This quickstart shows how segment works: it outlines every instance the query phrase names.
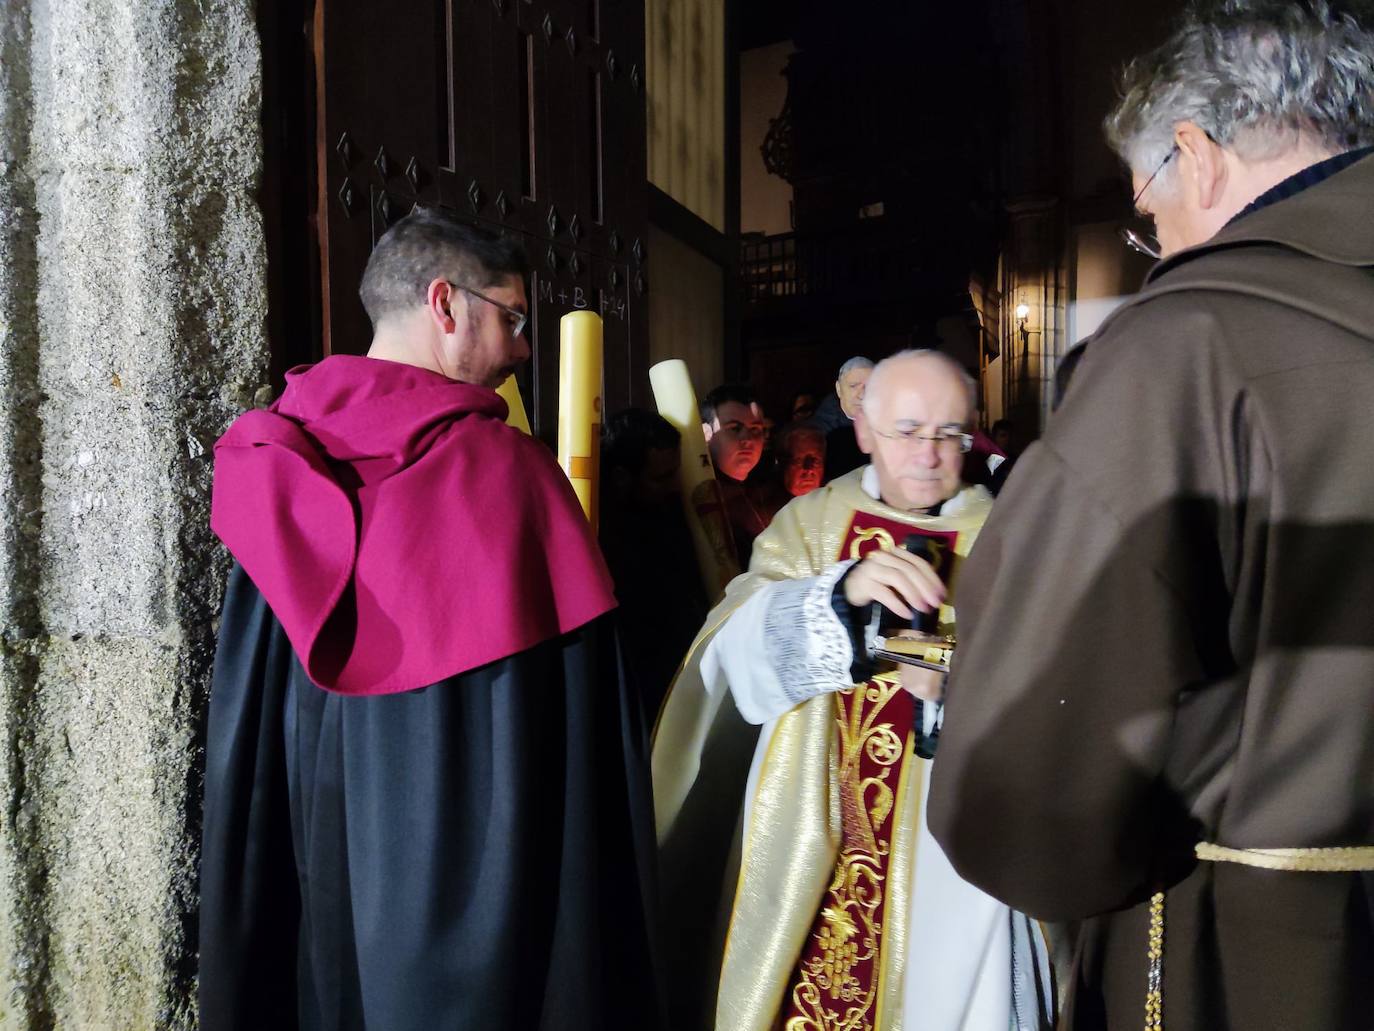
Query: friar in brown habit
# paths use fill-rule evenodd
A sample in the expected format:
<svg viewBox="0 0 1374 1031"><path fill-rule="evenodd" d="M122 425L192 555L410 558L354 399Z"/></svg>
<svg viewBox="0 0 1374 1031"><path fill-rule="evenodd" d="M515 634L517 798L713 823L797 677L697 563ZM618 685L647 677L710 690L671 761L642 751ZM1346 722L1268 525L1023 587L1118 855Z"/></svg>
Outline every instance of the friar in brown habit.
<svg viewBox="0 0 1374 1031"><path fill-rule="evenodd" d="M1374 1027L1374 445L1367 414L1374 405L1374 50L1374 26L1319 0L1299 4L1232 0L1190 13L1169 42L1127 70L1124 96L1107 129L1132 172L1140 213L1154 219L1163 256L1141 293L1117 311L1083 347L1044 438L1024 455L981 533L960 581L960 629L939 760L932 774L929 823L959 873L1015 908L1049 921L1078 922L1063 1026L1074 1029L1349 1031Z"/></svg>

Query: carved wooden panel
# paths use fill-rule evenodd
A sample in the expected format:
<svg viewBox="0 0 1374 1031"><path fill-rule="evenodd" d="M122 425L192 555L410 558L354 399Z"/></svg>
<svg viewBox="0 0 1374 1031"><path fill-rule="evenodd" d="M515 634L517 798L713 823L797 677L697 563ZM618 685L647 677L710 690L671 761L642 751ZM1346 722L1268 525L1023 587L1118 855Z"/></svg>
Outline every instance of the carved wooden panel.
<svg viewBox="0 0 1374 1031"><path fill-rule="evenodd" d="M556 426L558 319L572 309L591 308L605 317L607 409L647 401L647 306L643 6L628 0L399 0L381 6L370 0L319 0L315 26L319 176L319 222L325 353L361 353L370 341L370 328L356 291L370 248L387 227L418 204L439 205L460 217L523 239L532 268L532 360L520 376L536 433L548 438Z"/></svg>

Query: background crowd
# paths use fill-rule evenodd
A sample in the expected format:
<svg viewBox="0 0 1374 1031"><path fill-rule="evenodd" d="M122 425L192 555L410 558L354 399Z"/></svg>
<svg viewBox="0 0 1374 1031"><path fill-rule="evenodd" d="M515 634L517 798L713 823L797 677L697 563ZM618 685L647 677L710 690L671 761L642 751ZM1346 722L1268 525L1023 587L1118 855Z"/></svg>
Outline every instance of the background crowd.
<svg viewBox="0 0 1374 1031"><path fill-rule="evenodd" d="M678 488L680 433L664 417L643 408L628 408L612 414L602 429L600 542L613 577L626 630L628 656L652 719L684 652L701 627L709 605L696 575L692 546ZM788 412L770 413L763 408L751 383L726 383L715 386L700 401L700 417L725 505L740 570L749 568L753 542L786 504L868 464L858 443L853 422L875 363L869 356L853 356L839 367L834 384L823 394L807 390L795 392ZM973 446L963 466L964 481L999 492L1025 444L1011 420L995 421L987 432L972 426Z"/></svg>

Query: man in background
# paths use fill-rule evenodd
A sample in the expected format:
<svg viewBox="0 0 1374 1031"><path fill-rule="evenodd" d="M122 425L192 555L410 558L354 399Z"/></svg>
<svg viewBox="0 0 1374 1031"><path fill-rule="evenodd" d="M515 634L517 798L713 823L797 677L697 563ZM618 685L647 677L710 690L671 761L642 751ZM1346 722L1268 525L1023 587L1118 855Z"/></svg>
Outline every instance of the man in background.
<svg viewBox="0 0 1374 1031"><path fill-rule="evenodd" d="M993 443L1009 460L1013 454L1013 447L1015 436L1015 430L1014 423L1008 419L998 419L993 424L990 430L990 437Z"/></svg>
<svg viewBox="0 0 1374 1031"><path fill-rule="evenodd" d="M856 440L853 423L862 403L866 383L874 367L873 361L860 355L849 359L840 367L835 385L835 391L822 401L812 420L826 435L826 453L827 457L826 482L866 464L868 460Z"/></svg>
<svg viewBox="0 0 1374 1031"><path fill-rule="evenodd" d="M773 447L781 488L785 495L784 501L807 494L821 486L824 477L826 458L826 438L818 429L807 423L794 423L782 429L776 436Z"/></svg>
<svg viewBox="0 0 1374 1031"><path fill-rule="evenodd" d="M1015 424L1009 419L999 419L992 425L990 436L993 444L1001 453L995 461L990 457L988 462L990 474L988 487L995 497L999 496L1020 455Z"/></svg>
<svg viewBox="0 0 1374 1031"><path fill-rule="evenodd" d="M699 412L717 478L720 484L741 568L748 567L753 540L768 524L775 509L768 505L766 484L748 482L763 454L767 433L765 419L752 387L745 384L723 384L710 391L699 404Z"/></svg>

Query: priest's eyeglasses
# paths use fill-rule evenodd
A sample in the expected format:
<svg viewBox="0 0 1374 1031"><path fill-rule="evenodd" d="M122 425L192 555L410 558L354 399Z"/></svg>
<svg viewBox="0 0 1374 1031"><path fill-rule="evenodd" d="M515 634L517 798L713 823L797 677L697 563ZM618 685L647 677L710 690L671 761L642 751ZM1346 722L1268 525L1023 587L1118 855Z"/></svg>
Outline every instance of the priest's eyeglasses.
<svg viewBox="0 0 1374 1031"><path fill-rule="evenodd" d="M972 448L973 436L957 425L952 424L936 428L935 434L922 434L920 425L907 428L899 428L892 431L882 431L874 427L870 427L875 435L887 439L913 444L925 441L931 442L937 450L947 453L968 453Z"/></svg>
<svg viewBox="0 0 1374 1031"><path fill-rule="evenodd" d="M491 298L467 286L450 281L446 281L451 288L462 291L499 309L506 314L506 321L512 337L520 336L528 320L528 313L518 310Z"/></svg>

